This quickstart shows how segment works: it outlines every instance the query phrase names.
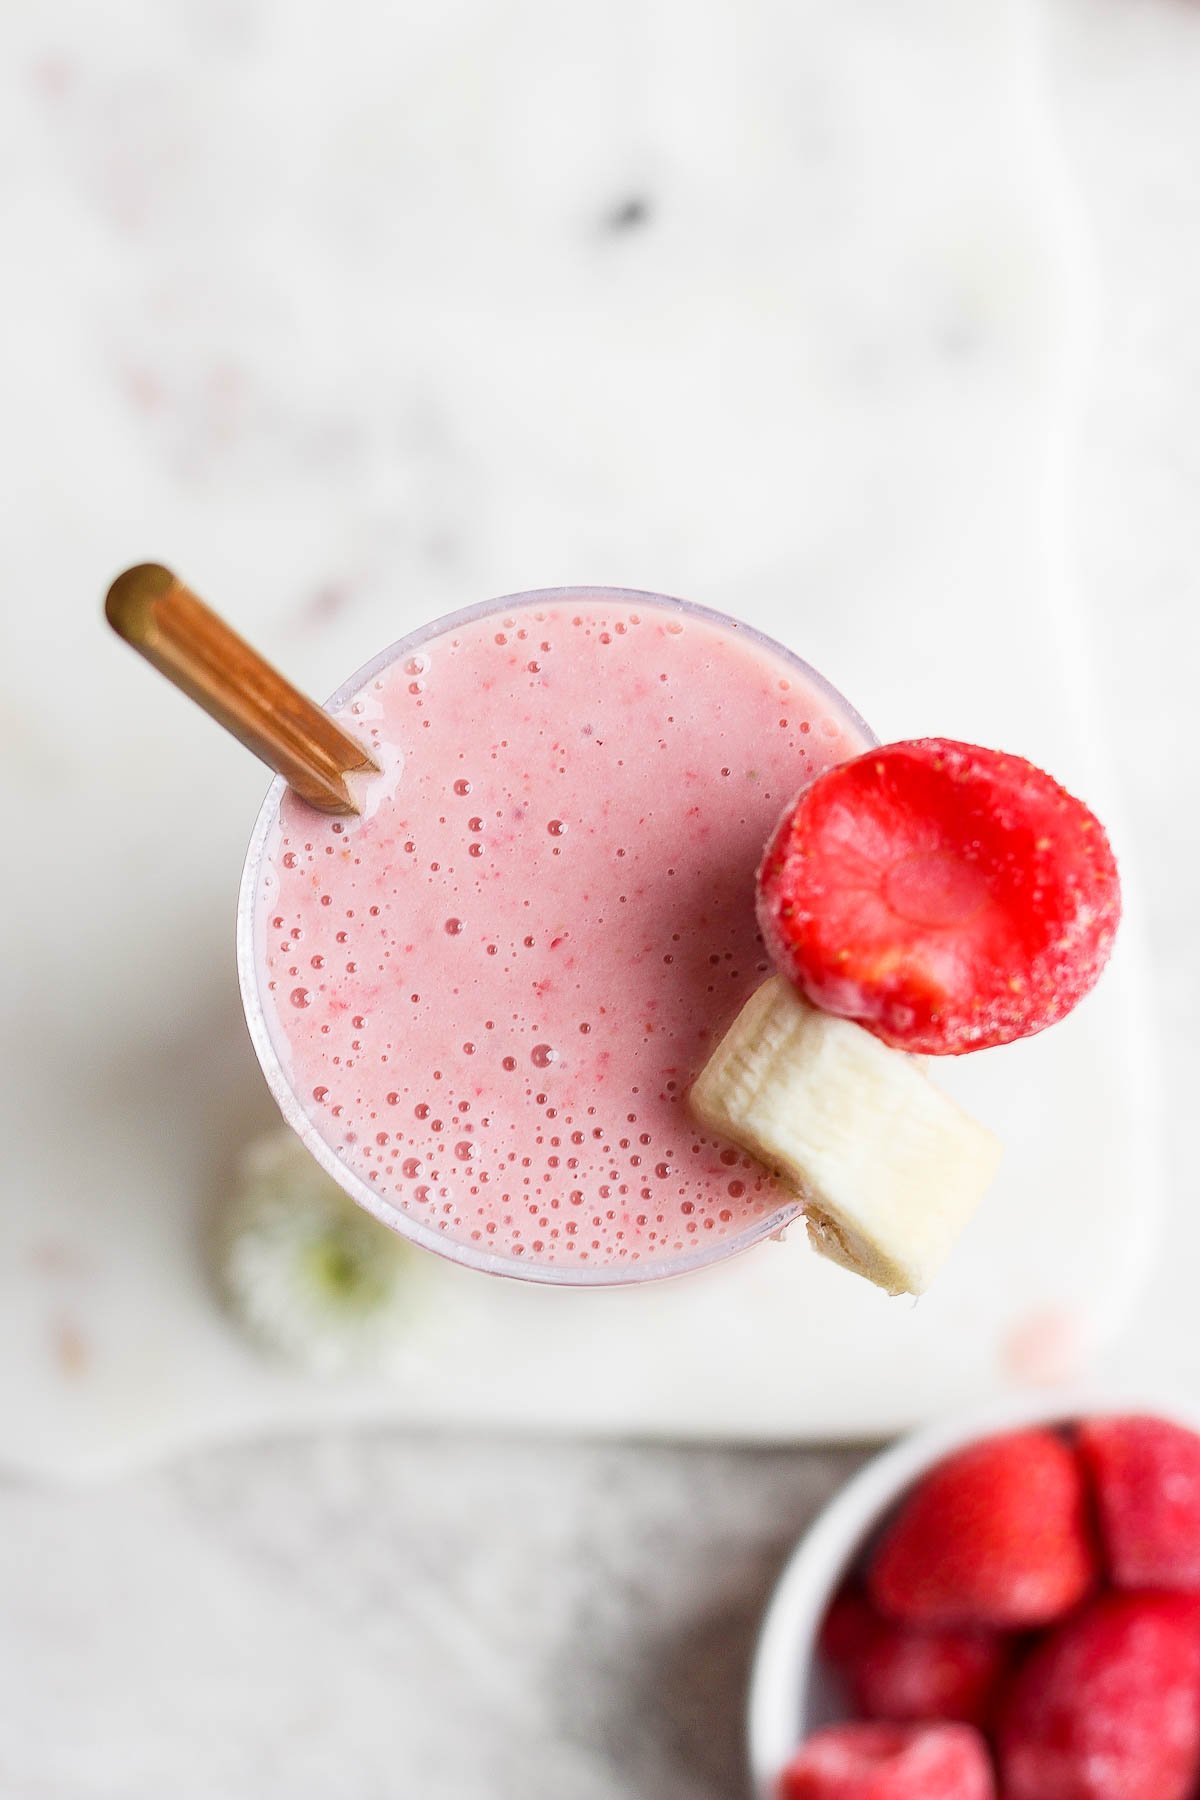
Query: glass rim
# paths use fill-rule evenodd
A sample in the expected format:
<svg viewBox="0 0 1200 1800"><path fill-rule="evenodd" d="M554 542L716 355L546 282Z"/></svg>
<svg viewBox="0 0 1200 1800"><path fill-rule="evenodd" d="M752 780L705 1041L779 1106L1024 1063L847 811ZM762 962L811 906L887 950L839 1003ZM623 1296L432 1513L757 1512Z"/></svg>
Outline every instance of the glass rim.
<svg viewBox="0 0 1200 1800"><path fill-rule="evenodd" d="M539 1285L580 1288L623 1288L671 1278L721 1263L776 1235L801 1214L801 1202L793 1198L749 1221L743 1231L673 1257L626 1264L570 1265L532 1262L487 1250L442 1233L420 1220L347 1166L326 1139L293 1085L273 1039L260 992L256 938L256 902L265 848L288 784L278 775L270 784L251 833L239 887L236 928L236 952L240 994L250 1038L266 1082L286 1124L345 1193L380 1222L423 1249L463 1267ZM324 704L329 711L341 708L398 658L455 629L501 613L595 598L680 612L738 634L797 669L868 749L879 739L834 685L795 652L752 625L700 604L650 591L607 586L571 585L508 594L442 615L386 646L343 682Z"/></svg>

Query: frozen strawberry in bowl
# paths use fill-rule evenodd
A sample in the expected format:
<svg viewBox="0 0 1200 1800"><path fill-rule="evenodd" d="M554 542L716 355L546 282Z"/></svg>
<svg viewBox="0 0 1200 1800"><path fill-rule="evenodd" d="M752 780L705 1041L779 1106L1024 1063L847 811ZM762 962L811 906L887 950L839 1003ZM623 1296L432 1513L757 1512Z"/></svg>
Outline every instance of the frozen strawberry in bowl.
<svg viewBox="0 0 1200 1800"><path fill-rule="evenodd" d="M890 1794L863 1783L890 1775L888 1740L857 1735L870 1731L973 1729L998 1795L1008 1800L1190 1800L1200 1793L1200 1593L1195 1584L1200 1524L1194 1505L1200 1458L1200 1417L1098 1405L1090 1399L1072 1408L1050 1400L1020 1402L917 1432L867 1463L813 1524L784 1573L760 1634L751 1691L750 1744L757 1800L792 1800L793 1793ZM835 1780L860 1784L789 1788L796 1779Z"/></svg>
<svg viewBox="0 0 1200 1800"><path fill-rule="evenodd" d="M1200 1604L1191 1596L1158 1592L1103 1594L1034 1646L1017 1675L998 1724L997 1747L1006 1800L1190 1800L1200 1774Z"/></svg>
<svg viewBox="0 0 1200 1800"><path fill-rule="evenodd" d="M922 1059L978 1052L1042 1031L1068 1014L1094 986L1107 961L1121 915L1120 886L1112 848L1096 816L1049 775L1022 758L942 738L879 746L821 772L787 806L765 849L757 880L757 917L776 974L753 993L730 1023L689 1092L692 1111L702 1127L754 1156L800 1199L810 1241L819 1253L893 1294L922 1294L932 1282L990 1184L1000 1159L1000 1143L935 1085Z"/></svg>
<svg viewBox="0 0 1200 1800"><path fill-rule="evenodd" d="M960 1725L904 1726L853 1725L831 1726L813 1736L782 1774L779 1800L996 1800L993 1774L984 1741L972 1728Z"/></svg>
<svg viewBox="0 0 1200 1800"><path fill-rule="evenodd" d="M883 1614L913 1625L1019 1630L1043 1626L1070 1612L1094 1586L1098 1573L1083 1475L1075 1449L1054 1431L1033 1429L987 1437L939 1463L904 1501L871 1559L867 1578L870 1595Z"/></svg>
<svg viewBox="0 0 1200 1800"><path fill-rule="evenodd" d="M1200 1436L1169 1420L1143 1415L1117 1415L1084 1420L1079 1429L1079 1449L1089 1473L1112 1583L1123 1588L1157 1588L1200 1593Z"/></svg>
<svg viewBox="0 0 1200 1800"><path fill-rule="evenodd" d="M842 1681L856 1716L869 1721L965 1723L985 1728L990 1722L1013 1656L1009 1634L981 1627L909 1626L881 1615L856 1584L838 1594L825 1619L820 1638L820 1652Z"/></svg>

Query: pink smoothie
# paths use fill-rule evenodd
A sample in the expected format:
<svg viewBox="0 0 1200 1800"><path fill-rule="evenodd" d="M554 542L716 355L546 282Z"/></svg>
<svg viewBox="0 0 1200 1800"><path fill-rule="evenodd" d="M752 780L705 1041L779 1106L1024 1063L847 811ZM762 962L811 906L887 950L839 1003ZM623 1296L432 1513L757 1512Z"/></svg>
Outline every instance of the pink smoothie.
<svg viewBox="0 0 1200 1800"><path fill-rule="evenodd" d="M266 838L254 899L254 958L265 1023L283 1081L357 1195L389 1221L470 1261L549 1279L610 1280L671 1272L741 1246L795 1208L754 1160L696 1130L684 1100L713 1043L768 969L754 919L754 873L766 838L784 803L815 772L865 746L862 723L811 671L743 626L650 597L614 591L550 591L455 620L372 671L340 712L381 762L360 819L329 820L287 794Z"/></svg>

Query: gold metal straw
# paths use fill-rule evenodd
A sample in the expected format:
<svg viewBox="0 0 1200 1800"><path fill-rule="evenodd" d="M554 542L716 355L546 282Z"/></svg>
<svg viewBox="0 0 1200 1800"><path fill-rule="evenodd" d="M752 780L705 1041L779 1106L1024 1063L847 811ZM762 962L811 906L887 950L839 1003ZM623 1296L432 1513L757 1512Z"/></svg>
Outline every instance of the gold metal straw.
<svg viewBox="0 0 1200 1800"><path fill-rule="evenodd" d="M279 775L308 803L328 813L356 813L360 810L346 776L379 772L369 753L324 710L300 693L164 566L144 563L123 572L109 588L105 609L110 626L128 643Z"/></svg>

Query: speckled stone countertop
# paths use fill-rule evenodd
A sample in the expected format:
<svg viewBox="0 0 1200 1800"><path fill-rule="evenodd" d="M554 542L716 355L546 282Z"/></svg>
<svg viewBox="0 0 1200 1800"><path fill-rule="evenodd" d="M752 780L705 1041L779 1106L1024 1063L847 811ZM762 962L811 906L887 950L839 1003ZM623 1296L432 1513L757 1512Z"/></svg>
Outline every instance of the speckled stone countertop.
<svg viewBox="0 0 1200 1800"><path fill-rule="evenodd" d="M752 1631L771 1582L796 1533L859 1459L856 1451L749 1452L528 1442L392 1433L229 1448L93 1492L49 1493L15 1483L0 1488L0 1639L5 1676L0 1719L0 1788L21 1800L161 1800L385 1800L742 1800L742 1701ZM1200 155L1200 11L1187 0L1047 0L1048 51L1067 150L1093 223L1104 298L1104 359L1077 484L1077 536L1090 604L1108 625L1098 652L1125 699L1113 726L1135 801L1132 817L1145 874L1164 1065L1173 1234L1194 1247L1192 1126L1200 1069L1195 1028L1200 962L1195 916L1200 738L1193 725L1200 628L1195 496L1200 492L1200 249L1193 175ZM1138 1322L1111 1359L1115 1369L1200 1390L1200 1346L1193 1328L1195 1255L1167 1256ZM238 7L213 0L213 10L236 29Z"/></svg>

